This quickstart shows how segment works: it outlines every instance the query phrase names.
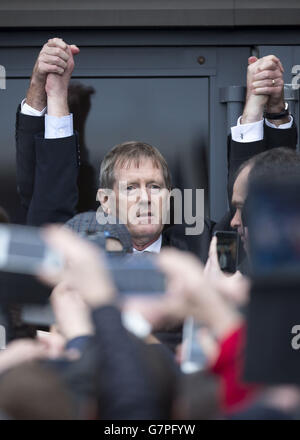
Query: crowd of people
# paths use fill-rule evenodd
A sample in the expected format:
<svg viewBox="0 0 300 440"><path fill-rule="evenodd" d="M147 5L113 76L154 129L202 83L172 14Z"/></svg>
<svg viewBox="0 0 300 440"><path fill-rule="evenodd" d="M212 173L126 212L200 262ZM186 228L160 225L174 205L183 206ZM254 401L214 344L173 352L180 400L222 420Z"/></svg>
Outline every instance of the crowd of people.
<svg viewBox="0 0 300 440"><path fill-rule="evenodd" d="M73 116L70 112L70 80L80 49L55 37L44 44L36 60L26 97L18 107L16 126L16 159L18 192L29 226L40 227L45 244L63 257L64 266L56 272L44 270L39 273L39 280L52 288L49 300L54 318L50 326L39 326L22 322L22 291L17 292L20 300L2 307L13 327L10 340L0 354L0 419L124 420L285 419L300 418L300 393L296 383L272 384L248 382L244 376L245 350L247 339L247 307L251 298L251 245L244 208L253 185L263 178L274 181L282 175L297 175L300 168L299 156L296 150L297 129L284 98L283 66L277 56L250 57L248 61L246 98L243 113L231 131L228 142L228 211L218 223L203 217L203 232L198 235L188 235L186 224L175 224L170 213L168 223L164 214L173 210L170 196L173 186L168 164L157 148L139 141L127 141L110 149L101 163L97 194L93 195L101 203L97 211L78 212L78 178L82 163L78 133L73 129ZM136 291L122 296L108 263L109 258L130 259L134 261L152 261L165 278L165 290L156 294L139 295ZM235 274L222 272L219 263L215 231L237 231L242 242ZM200 325L195 338L204 360L198 370L188 374L182 371L181 365L185 355L183 324L189 317ZM0 210L1 223L10 223L7 214ZM151 276L148 281L151 291Z"/></svg>

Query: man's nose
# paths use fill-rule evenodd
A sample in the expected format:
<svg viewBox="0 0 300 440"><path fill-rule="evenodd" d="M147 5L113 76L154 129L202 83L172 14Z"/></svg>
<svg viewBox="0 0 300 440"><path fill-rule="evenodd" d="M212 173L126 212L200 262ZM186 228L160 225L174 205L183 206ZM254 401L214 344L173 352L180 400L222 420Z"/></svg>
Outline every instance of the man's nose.
<svg viewBox="0 0 300 440"><path fill-rule="evenodd" d="M145 187L141 187L139 193L139 199L140 203L150 203L151 196L149 190Z"/></svg>
<svg viewBox="0 0 300 440"><path fill-rule="evenodd" d="M241 226L241 219L239 214L237 210L236 211L230 223L231 228L236 229Z"/></svg>

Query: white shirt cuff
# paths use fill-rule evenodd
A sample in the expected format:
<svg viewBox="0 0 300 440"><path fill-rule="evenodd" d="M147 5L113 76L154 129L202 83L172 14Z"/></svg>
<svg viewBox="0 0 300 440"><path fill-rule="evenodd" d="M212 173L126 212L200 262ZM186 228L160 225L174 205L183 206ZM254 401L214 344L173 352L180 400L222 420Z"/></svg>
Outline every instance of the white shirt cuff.
<svg viewBox="0 0 300 440"><path fill-rule="evenodd" d="M232 140L238 142L243 143L254 142L262 140L264 135L263 128L263 119L259 121L252 123L244 124L240 124L241 117L239 117L237 122L237 126L231 128Z"/></svg>
<svg viewBox="0 0 300 440"><path fill-rule="evenodd" d="M45 139L61 138L68 137L73 135L73 116L72 114L65 116L61 117L51 116L47 114L45 116Z"/></svg>
<svg viewBox="0 0 300 440"><path fill-rule="evenodd" d="M245 124L241 124L241 115L237 122L237 126L231 128L232 140L237 142L244 143L259 141L263 139L264 132L263 131L264 120L263 119L259 121L252 123ZM290 122L282 124L278 126L270 122L266 118L265 121L266 125L272 128L279 129L286 129L291 128L293 122L293 118L290 114Z"/></svg>
<svg viewBox="0 0 300 440"><path fill-rule="evenodd" d="M41 111L39 111L30 106L26 103L26 98L22 100L21 105L21 113L27 115L32 116L36 116L40 117L45 115L47 107L46 109L46 107Z"/></svg>

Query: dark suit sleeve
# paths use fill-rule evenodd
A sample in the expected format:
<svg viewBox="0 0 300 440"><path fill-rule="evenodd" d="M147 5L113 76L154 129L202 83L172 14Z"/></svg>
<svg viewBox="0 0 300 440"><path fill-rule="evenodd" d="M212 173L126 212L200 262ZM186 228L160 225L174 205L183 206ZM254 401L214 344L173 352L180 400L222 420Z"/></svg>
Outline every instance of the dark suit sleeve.
<svg viewBox="0 0 300 440"><path fill-rule="evenodd" d="M21 114L19 105L16 117L16 129L15 133L16 143L16 166L17 190L21 200L21 204L27 213L32 197L34 188L35 168L36 164L35 149L35 135L40 132L44 132L44 117L35 117Z"/></svg>
<svg viewBox="0 0 300 440"><path fill-rule="evenodd" d="M245 143L236 142L232 140L231 136L228 137L228 194L229 200L231 200L234 181L237 171L243 162L258 154L273 148L282 147L286 147L296 149L297 139L297 128L294 121L292 127L288 129L278 129L272 128L264 124L264 139L260 141Z"/></svg>
<svg viewBox="0 0 300 440"><path fill-rule="evenodd" d="M297 127L295 123L295 117L291 129L275 129L270 127L265 124L264 127L264 136L266 140L267 149L270 149L280 147L287 147L295 150L297 143Z"/></svg>
<svg viewBox="0 0 300 440"><path fill-rule="evenodd" d="M17 173L17 186L23 208L26 210L27 224L37 226L47 223L56 222L63 223L75 215L78 196L78 190L77 183L79 163L79 148L77 135L58 139L44 139L44 117L29 116L21 114L19 105L16 122L16 151Z"/></svg>
<svg viewBox="0 0 300 440"><path fill-rule="evenodd" d="M34 183L34 190L28 212L27 223L31 225L39 226L43 224L57 222L64 223L75 215L78 198L78 189L77 184L79 161L77 135L56 139L44 139L43 135L35 135L35 147L36 161Z"/></svg>

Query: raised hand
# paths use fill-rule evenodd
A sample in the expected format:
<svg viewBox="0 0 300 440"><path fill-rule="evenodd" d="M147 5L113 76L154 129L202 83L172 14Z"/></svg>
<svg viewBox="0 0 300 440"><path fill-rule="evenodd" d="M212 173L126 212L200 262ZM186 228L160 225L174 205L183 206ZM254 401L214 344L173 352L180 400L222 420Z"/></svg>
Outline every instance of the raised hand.
<svg viewBox="0 0 300 440"><path fill-rule="evenodd" d="M74 58L73 56L80 52L76 45L66 45L65 53L67 54L68 58L65 64L65 69L61 74L55 73L49 73L46 80L45 89L47 96L47 114L54 116L64 116L69 114L68 103L68 88L70 80L74 67Z"/></svg>
<svg viewBox="0 0 300 440"><path fill-rule="evenodd" d="M278 113L284 109L284 96L283 92L284 88L283 73L283 68L279 59L273 55L269 55L260 59L251 56L248 60L247 83L247 89L246 102L241 122L242 124L255 122L262 119L265 106L268 112Z"/></svg>
<svg viewBox="0 0 300 440"><path fill-rule="evenodd" d="M209 257L204 269L204 276L219 293L233 304L237 306L242 306L246 304L249 298L250 281L237 270L234 275L228 274L225 275L222 271L219 265L217 250L217 238L215 235L211 241L209 252Z"/></svg>
<svg viewBox="0 0 300 440"><path fill-rule="evenodd" d="M158 264L161 271L166 275L167 283L167 292L163 295L157 298L153 297L148 298L144 297L130 298L125 305L125 309L137 311L143 315L151 324L154 329L158 329L163 322L172 322L181 321L188 316L192 316L203 323L214 332L216 336L222 338L224 334L240 324L240 315L232 305L216 290L205 276L203 266L200 260L192 254L171 248L162 250L158 257Z"/></svg>
<svg viewBox="0 0 300 440"><path fill-rule="evenodd" d="M90 316L90 312L89 308L77 291L71 290L64 282L60 282L53 290L50 298L53 310L56 320L56 327L59 332L67 341L79 336L88 335L93 334L93 325Z"/></svg>
<svg viewBox="0 0 300 440"><path fill-rule="evenodd" d="M48 39L48 42L44 45L39 54L33 69L30 85L26 99L27 104L40 111L47 105L47 98L45 88L47 76L50 73L54 73L58 75L62 75L66 68L70 56L67 52L68 45L60 38Z"/></svg>

